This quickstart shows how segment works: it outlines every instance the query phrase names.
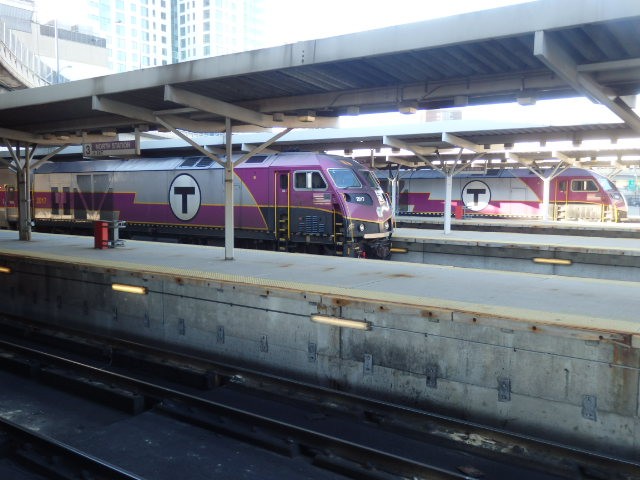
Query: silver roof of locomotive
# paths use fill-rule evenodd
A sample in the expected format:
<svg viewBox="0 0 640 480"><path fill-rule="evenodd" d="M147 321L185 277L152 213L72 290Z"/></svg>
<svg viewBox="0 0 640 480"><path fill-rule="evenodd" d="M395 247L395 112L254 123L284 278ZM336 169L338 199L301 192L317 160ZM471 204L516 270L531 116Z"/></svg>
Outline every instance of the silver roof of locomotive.
<svg viewBox="0 0 640 480"><path fill-rule="evenodd" d="M204 156L193 156L189 157L145 158L123 159L85 160L58 162L48 162L38 167L37 173L81 173L122 171L155 171L188 170L221 169L222 166L209 158ZM270 155L258 155L239 165L234 168L249 168L257 166L290 166L293 161L301 167L308 166L316 166L330 162L334 162L338 165L366 168L349 158L309 152L289 152ZM234 158L240 158L240 155L234 155Z"/></svg>

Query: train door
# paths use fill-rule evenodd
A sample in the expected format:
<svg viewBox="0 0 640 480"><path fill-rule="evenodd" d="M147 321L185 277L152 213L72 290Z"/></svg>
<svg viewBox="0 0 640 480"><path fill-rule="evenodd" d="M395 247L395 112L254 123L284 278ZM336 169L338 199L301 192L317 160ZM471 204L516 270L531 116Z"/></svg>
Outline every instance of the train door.
<svg viewBox="0 0 640 480"><path fill-rule="evenodd" d="M274 173L274 230L276 234L278 249L284 251L290 237L290 209L291 191L290 172L277 170Z"/></svg>
<svg viewBox="0 0 640 480"><path fill-rule="evenodd" d="M12 185L8 185L5 194L6 194L5 205L6 205L5 209L7 217L7 221L13 229L17 224L19 215L18 212L18 193L16 187Z"/></svg>
<svg viewBox="0 0 640 480"><path fill-rule="evenodd" d="M4 228L8 227L8 219L6 205L6 191L7 185L0 185L0 228Z"/></svg>
<svg viewBox="0 0 640 480"><path fill-rule="evenodd" d="M68 185L60 184L54 184L52 183L50 187L51 201L51 218L69 218L71 215L71 190ZM42 216L38 214L37 216Z"/></svg>
<svg viewBox="0 0 640 480"><path fill-rule="evenodd" d="M506 213L513 216L521 216L527 213L524 206L527 199L527 189L523 182L518 178L512 178L510 181L510 196Z"/></svg>
<svg viewBox="0 0 640 480"><path fill-rule="evenodd" d="M570 181L566 179L559 179L555 181L555 185L553 201L554 205L554 220L564 220L568 218L568 214L567 209L568 209L569 191Z"/></svg>

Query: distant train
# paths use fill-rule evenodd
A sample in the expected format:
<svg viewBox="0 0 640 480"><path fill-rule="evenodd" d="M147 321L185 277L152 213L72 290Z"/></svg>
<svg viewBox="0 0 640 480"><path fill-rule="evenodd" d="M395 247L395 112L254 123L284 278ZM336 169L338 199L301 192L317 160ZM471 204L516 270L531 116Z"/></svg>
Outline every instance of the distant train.
<svg viewBox="0 0 640 480"><path fill-rule="evenodd" d="M287 153L283 154L255 156L235 168L234 195L234 217L236 245L250 247L352 256L362 256L385 259L390 256L393 221L390 206L374 174L365 167L348 158L310 153ZM225 171L223 167L206 157L182 158L147 158L123 160L101 160L46 163L39 167L34 175L32 199L34 224L38 231L67 232L91 229L95 220L126 220L126 228L119 236L126 237L148 236L162 240L173 240L214 245L224 238ZM13 184L0 176L0 225L10 226L17 221L17 198Z"/></svg>
<svg viewBox="0 0 640 480"><path fill-rule="evenodd" d="M482 174L461 172L453 177L452 202L452 212L463 211L466 217L517 218L542 218L540 207L543 200L543 181L527 169L495 169ZM591 171L577 168L569 168L550 181L550 196L549 219L560 220L621 221L627 218L628 207L624 198L613 183L603 176ZM445 177L435 170L399 170L396 210L401 214L416 215L442 215L444 211L445 193ZM379 171L378 176L383 187L390 193L389 172Z"/></svg>

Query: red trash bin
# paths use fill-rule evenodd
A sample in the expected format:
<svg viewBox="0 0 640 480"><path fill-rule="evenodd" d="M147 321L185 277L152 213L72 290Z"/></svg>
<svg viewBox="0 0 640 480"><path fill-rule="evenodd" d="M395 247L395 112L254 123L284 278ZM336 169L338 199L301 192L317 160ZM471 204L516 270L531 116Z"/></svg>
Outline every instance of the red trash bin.
<svg viewBox="0 0 640 480"><path fill-rule="evenodd" d="M109 247L109 243L108 222L104 221L94 221L94 248L99 249L106 249Z"/></svg>
<svg viewBox="0 0 640 480"><path fill-rule="evenodd" d="M454 210L454 214L456 219L463 219L464 217L464 207L461 205L456 205Z"/></svg>

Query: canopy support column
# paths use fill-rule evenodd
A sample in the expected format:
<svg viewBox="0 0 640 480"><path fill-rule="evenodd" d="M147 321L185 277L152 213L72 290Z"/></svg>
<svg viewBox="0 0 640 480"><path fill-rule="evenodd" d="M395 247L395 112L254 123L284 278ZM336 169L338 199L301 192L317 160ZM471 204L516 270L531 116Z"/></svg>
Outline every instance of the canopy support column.
<svg viewBox="0 0 640 480"><path fill-rule="evenodd" d="M225 120L226 146L225 173L225 260L234 260L234 199L233 194L234 166L232 154L232 131L231 120L228 116Z"/></svg>
<svg viewBox="0 0 640 480"><path fill-rule="evenodd" d="M21 159L21 147L20 142L16 142L14 147L8 139L3 139L5 145L10 153L13 160L12 162L16 169L18 196L18 222L19 240L30 241L31 237L31 182L30 166L32 157L37 146L36 144L29 144L24 147L24 157Z"/></svg>

